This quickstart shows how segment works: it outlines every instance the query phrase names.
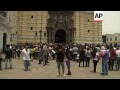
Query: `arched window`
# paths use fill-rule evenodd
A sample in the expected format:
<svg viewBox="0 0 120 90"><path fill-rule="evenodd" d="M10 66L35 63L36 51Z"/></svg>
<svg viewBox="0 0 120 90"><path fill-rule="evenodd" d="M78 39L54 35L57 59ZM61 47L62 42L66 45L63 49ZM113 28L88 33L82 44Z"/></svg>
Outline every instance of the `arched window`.
<svg viewBox="0 0 120 90"><path fill-rule="evenodd" d="M89 23L89 18L88 21Z"/></svg>
<svg viewBox="0 0 120 90"><path fill-rule="evenodd" d="M33 19L33 15L31 15L31 19Z"/></svg>
<svg viewBox="0 0 120 90"><path fill-rule="evenodd" d="M91 30L88 30L88 34L90 31Z"/></svg>
<svg viewBox="0 0 120 90"><path fill-rule="evenodd" d="M31 27L31 30L33 30L33 27Z"/></svg>

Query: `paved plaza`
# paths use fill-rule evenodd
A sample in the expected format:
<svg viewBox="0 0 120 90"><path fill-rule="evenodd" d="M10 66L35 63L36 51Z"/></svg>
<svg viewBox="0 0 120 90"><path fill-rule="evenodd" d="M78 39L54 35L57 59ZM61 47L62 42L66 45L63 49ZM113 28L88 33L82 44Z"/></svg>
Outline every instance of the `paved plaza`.
<svg viewBox="0 0 120 90"><path fill-rule="evenodd" d="M78 63L72 61L71 63L72 67L71 69L72 73L72 75L71 76L61 77L57 77L58 74L56 62L55 60L49 60L50 64L49 62L48 65L44 66L42 64L38 64L38 62L39 61L35 60L32 62L32 66L28 67L32 70L25 72L24 70L23 61L22 59L18 60L19 59L13 59L13 68L15 68L11 70L9 69L5 70L4 67L5 67L5 63L3 61L3 69L4 70L0 71L0 79L120 79L120 71L114 71L116 70L110 71L109 70L109 75L107 76L108 75L103 76L99 73L101 73L101 60L98 64L97 69L97 73L94 74L92 71L93 69L93 64L91 59L90 66L91 67L78 67ZM67 69L65 65L65 73L67 73ZM82 63L81 64L82 66Z"/></svg>

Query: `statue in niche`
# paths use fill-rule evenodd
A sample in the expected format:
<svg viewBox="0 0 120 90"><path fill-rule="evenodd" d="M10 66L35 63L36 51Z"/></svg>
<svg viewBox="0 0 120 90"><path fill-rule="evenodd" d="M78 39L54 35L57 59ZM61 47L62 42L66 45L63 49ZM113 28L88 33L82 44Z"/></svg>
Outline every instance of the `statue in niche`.
<svg viewBox="0 0 120 90"><path fill-rule="evenodd" d="M49 27L56 28L57 27L61 27L59 28L64 27L70 28L74 26L74 20L72 19L73 13L72 11L50 11L49 13L48 26Z"/></svg>
<svg viewBox="0 0 120 90"><path fill-rule="evenodd" d="M62 17L63 17L61 13L60 15L60 21L62 21Z"/></svg>
<svg viewBox="0 0 120 90"><path fill-rule="evenodd" d="M48 26L50 27L52 24L52 18L49 18L48 21Z"/></svg>

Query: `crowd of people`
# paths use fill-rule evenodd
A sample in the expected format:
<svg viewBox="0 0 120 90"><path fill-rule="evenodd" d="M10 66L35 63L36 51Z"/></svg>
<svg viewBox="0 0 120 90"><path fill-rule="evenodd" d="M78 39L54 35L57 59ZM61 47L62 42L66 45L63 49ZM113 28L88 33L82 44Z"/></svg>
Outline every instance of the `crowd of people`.
<svg viewBox="0 0 120 90"><path fill-rule="evenodd" d="M108 45L104 45L86 44L76 44L78 43L70 44L53 44L43 43L37 44L27 43L23 46L17 46L7 45L4 51L5 56L4 61L5 59L5 69L8 69L8 64L10 65L9 69L13 69L12 64L12 58L17 58L18 56L18 60L19 60L21 56L24 62L25 71L27 71L30 69L28 68L31 64L29 63L33 60L38 60L38 64L43 64L43 66L46 66L49 61L49 57L54 60L55 59L57 64L58 72L58 77L69 75L71 75L71 61L78 62L78 66L81 67L81 62L83 67L90 67L90 60L93 60L93 72L96 73L97 69L97 62L98 64L99 60L102 60L102 69L101 67L102 73L100 74L104 75L108 75L108 71L114 69L114 65L117 72L120 68L120 48L118 47L110 47L110 49ZM0 70L2 70L2 63L3 59L2 54L3 53L1 49L0 54ZM65 63L63 62L66 62L67 70L68 68L68 72L67 74L63 73L65 72L65 66L64 68ZM62 70L61 72L61 68L62 66Z"/></svg>

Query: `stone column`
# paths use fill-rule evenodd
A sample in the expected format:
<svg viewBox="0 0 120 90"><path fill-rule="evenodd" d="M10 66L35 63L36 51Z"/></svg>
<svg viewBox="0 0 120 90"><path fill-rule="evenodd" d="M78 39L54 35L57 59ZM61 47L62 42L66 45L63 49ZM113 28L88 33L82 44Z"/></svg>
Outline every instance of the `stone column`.
<svg viewBox="0 0 120 90"><path fill-rule="evenodd" d="M69 28L68 35L68 41L70 44L70 30Z"/></svg>
<svg viewBox="0 0 120 90"><path fill-rule="evenodd" d="M72 44L74 39L72 38L74 38L73 35L74 35L73 28L71 30L71 42Z"/></svg>
<svg viewBox="0 0 120 90"><path fill-rule="evenodd" d="M72 29L70 29L70 43L72 43Z"/></svg>
<svg viewBox="0 0 120 90"><path fill-rule="evenodd" d="M55 32L53 30L52 35L52 43L55 43Z"/></svg>
<svg viewBox="0 0 120 90"><path fill-rule="evenodd" d="M51 35L50 39L51 37L50 43L52 43L52 28L50 34L51 32L50 37Z"/></svg>

